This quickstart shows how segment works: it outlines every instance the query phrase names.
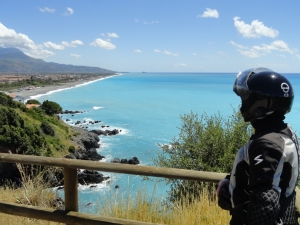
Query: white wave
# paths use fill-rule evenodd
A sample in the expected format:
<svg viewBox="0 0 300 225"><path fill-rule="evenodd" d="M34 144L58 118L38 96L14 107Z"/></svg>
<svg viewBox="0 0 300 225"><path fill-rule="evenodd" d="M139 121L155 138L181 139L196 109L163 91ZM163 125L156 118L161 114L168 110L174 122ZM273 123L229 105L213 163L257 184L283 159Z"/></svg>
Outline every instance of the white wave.
<svg viewBox="0 0 300 225"><path fill-rule="evenodd" d="M111 162L112 160L112 156L110 155L106 155L105 158L101 159L100 162Z"/></svg>
<svg viewBox="0 0 300 225"><path fill-rule="evenodd" d="M110 189L110 185L107 184L111 181L110 180L106 180L106 181L101 182L103 183L95 184L83 185L79 184L78 186L78 190L82 192L87 192L92 191L90 192L99 191L108 190Z"/></svg>
<svg viewBox="0 0 300 225"><path fill-rule="evenodd" d="M88 85L92 83L97 82L101 80L107 79L112 77L121 75L123 74L119 74L115 75L109 76L106 77L91 81L86 82L81 84L76 85L72 87L69 87L55 90L51 91L48 91L47 93L35 95L29 97L29 99L36 99L46 95L50 95L56 92L60 92L62 91L71 89L83 86Z"/></svg>
<svg viewBox="0 0 300 225"><path fill-rule="evenodd" d="M99 106L94 106L93 109L96 110L104 108L105 107Z"/></svg>
<svg viewBox="0 0 300 225"><path fill-rule="evenodd" d="M105 127L107 126L103 127L101 127L105 125L100 125L100 127L95 128L98 129L103 130L107 130L111 131L115 129L116 129L120 132L116 135L129 135L130 137L131 133L130 130L125 128L117 127L113 126Z"/></svg>

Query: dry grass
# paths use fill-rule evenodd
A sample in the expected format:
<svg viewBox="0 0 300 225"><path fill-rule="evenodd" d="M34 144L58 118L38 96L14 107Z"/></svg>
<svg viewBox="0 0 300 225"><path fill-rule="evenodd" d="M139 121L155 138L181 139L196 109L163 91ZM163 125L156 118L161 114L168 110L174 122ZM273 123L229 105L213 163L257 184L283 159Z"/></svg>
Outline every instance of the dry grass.
<svg viewBox="0 0 300 225"><path fill-rule="evenodd" d="M46 208L51 208L51 204L56 197L55 193L47 189L47 185L42 180L41 176L38 176L34 179L30 179L30 177L25 175L25 168L18 164L16 164L21 174L22 180L22 187L17 189L1 188L0 191L0 201L11 203L17 203L34 206L38 206ZM28 225L32 224L41 225L57 225L61 224L61 223L38 220L24 217L20 217L8 214L0 213L0 224L11 225Z"/></svg>
<svg viewBox="0 0 300 225"><path fill-rule="evenodd" d="M204 190L199 198L189 202L184 199L179 203L168 205L164 203L166 201L162 198L154 197L155 193L150 194L144 189L134 195L128 194L117 194L111 199L105 199L105 196L101 198L104 202L104 206L100 206L99 214L102 216L106 216L133 220L156 223L174 225L212 225L224 225L229 223L230 216L228 212L220 209L215 200L210 200L206 190ZM23 187L16 190L6 189L0 189L0 201L9 202L21 202L24 204L38 205L44 207L51 207L48 205L50 199L52 198L51 194L42 187L37 186L31 181L27 181L30 182ZM60 225L60 223L46 221L14 216L0 213L0 224L11 225L30 225L34 224L41 225Z"/></svg>
<svg viewBox="0 0 300 225"><path fill-rule="evenodd" d="M189 201L185 197L181 201L171 205L163 203L165 199L154 197L154 194L150 195L143 189L133 196L129 194L117 194L111 199L105 199L105 204L102 206L99 205L99 215L147 222L172 225L222 225L229 224L230 217L229 212L219 208L216 199L211 200L206 190L203 190L202 194L197 198Z"/></svg>

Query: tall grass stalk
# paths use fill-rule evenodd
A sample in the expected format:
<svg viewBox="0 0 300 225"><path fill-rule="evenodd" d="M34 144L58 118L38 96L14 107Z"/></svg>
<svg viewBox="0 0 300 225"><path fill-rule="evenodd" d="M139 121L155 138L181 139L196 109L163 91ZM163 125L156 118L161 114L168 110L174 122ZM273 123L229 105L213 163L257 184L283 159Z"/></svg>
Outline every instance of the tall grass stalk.
<svg viewBox="0 0 300 225"><path fill-rule="evenodd" d="M0 188L0 201L11 203L17 203L34 206L37 206L45 208L53 208L53 203L57 196L53 191L48 188L49 186L43 181L41 172L37 175L33 176L34 170L30 167L25 167L20 164L16 164L19 171L21 175L21 187L7 188ZM27 225L31 224L44 225L58 225L62 223L39 220L24 217L20 217L12 215L0 213L0 224L11 225ZM32 170L29 173L25 170L28 168ZM9 184L8 187L14 186L14 184Z"/></svg>
<svg viewBox="0 0 300 225"><path fill-rule="evenodd" d="M124 193L122 194L117 192L111 199L103 198L104 204L99 205L99 215L104 216L148 222L170 225L224 225L229 224L230 217L229 212L221 209L218 205L216 199L212 199L211 196L205 188L201 191L201 195L197 197L184 197L179 201L172 204L166 202L164 198L155 196L153 192L150 196L145 188L141 188L137 193L133 195L129 192Z"/></svg>

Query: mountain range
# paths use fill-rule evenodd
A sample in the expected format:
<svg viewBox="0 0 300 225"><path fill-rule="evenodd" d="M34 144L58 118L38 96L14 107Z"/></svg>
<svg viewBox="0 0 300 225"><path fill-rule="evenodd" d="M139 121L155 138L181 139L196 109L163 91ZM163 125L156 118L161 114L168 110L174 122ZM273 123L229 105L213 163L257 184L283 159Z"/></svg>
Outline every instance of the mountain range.
<svg viewBox="0 0 300 225"><path fill-rule="evenodd" d="M67 73L96 73L100 74L115 73L115 71L113 71L97 67L79 66L69 65L50 62L46 62L40 59L36 59L28 56L20 50L16 48L0 48L0 73L4 73L33 74L42 73L46 74Z"/></svg>

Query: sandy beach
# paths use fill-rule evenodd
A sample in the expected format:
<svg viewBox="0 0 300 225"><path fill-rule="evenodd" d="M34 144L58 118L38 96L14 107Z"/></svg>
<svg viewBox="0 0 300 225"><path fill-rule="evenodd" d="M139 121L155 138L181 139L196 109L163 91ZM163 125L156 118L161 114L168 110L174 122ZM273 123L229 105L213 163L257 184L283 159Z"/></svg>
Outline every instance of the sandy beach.
<svg viewBox="0 0 300 225"><path fill-rule="evenodd" d="M108 76L95 77L88 79L84 79L72 82L64 83L58 84L60 85L55 85L40 87L34 87L33 89L29 90L24 89L20 90L15 90L9 91L9 94L15 96L19 96L25 99L30 99L31 97L41 95L46 94L50 92L67 89L76 87L77 86L86 85L90 83L95 82L99 80L102 80L115 75L110 75Z"/></svg>

